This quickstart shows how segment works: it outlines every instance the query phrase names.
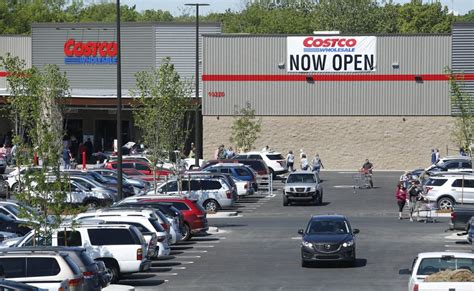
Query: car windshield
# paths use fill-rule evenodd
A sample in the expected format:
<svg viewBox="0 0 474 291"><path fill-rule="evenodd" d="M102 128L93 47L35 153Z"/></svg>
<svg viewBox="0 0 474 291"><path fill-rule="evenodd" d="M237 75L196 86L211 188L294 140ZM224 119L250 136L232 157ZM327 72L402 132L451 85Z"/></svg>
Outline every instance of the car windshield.
<svg viewBox="0 0 474 291"><path fill-rule="evenodd" d="M309 234L348 234L349 232L349 228L347 224L344 220L316 220L309 223L306 233Z"/></svg>
<svg viewBox="0 0 474 291"><path fill-rule="evenodd" d="M292 174L288 177L287 182L288 183L317 183L313 174Z"/></svg>
<svg viewBox="0 0 474 291"><path fill-rule="evenodd" d="M474 259L468 258L455 258L450 256L446 256L441 258L426 258L421 261L417 271L417 275L430 275L437 272L449 269L452 270L462 269L466 269L474 272Z"/></svg>

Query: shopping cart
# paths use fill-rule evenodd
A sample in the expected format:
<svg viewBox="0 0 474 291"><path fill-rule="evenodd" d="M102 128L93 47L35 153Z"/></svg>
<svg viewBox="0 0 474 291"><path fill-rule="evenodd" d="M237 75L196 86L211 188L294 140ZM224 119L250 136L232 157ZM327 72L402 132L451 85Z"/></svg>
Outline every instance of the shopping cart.
<svg viewBox="0 0 474 291"><path fill-rule="evenodd" d="M430 202L426 200L422 200L417 202L417 209L415 210L417 213L417 221L424 221L425 223L429 223L429 222L433 223L437 222L436 218L438 217L437 213L438 207L436 202Z"/></svg>
<svg viewBox="0 0 474 291"><path fill-rule="evenodd" d="M368 173L364 171L360 171L352 176L354 184L354 187L360 189L368 189L372 188L371 184L372 178L372 174Z"/></svg>

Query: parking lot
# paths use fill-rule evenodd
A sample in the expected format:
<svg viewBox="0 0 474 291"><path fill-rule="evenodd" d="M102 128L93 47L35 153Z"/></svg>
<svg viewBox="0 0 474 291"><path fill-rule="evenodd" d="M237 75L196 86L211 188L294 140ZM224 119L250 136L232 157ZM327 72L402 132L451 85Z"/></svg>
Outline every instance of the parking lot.
<svg viewBox="0 0 474 291"><path fill-rule="evenodd" d="M374 175L375 188L365 190L348 188L352 183L352 172L323 172L324 202L322 206L309 206L303 205L283 207L281 193L282 182L277 181L275 195L270 196L262 194L249 198L245 198L237 204L238 215L222 218L208 218L211 229L210 235L195 238L172 247L172 255L168 258L155 261L150 272L130 276L120 283L136 286L138 290L154 290L158 284L161 290L377 290L407 290L408 276L398 275L398 269L410 267L413 259L418 252L454 250L470 252L470 246L453 232L448 231L448 218L438 218L436 223L411 222L407 219L399 221L394 194L394 188L400 174L392 172L379 172ZM332 213L344 214L348 217L353 227L362 230L357 239L357 260L355 268L335 264L320 264L312 268L305 269L300 267L300 237L297 233L298 228L304 228L310 215Z"/></svg>

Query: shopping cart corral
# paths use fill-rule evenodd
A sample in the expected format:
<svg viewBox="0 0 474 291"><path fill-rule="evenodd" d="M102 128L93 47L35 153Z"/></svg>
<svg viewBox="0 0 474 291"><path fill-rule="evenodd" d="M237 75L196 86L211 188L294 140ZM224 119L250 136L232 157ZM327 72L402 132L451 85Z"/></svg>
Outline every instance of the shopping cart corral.
<svg viewBox="0 0 474 291"><path fill-rule="evenodd" d="M372 174L361 171L355 174L354 173L352 177L353 179L354 187L360 189L368 189L372 188Z"/></svg>

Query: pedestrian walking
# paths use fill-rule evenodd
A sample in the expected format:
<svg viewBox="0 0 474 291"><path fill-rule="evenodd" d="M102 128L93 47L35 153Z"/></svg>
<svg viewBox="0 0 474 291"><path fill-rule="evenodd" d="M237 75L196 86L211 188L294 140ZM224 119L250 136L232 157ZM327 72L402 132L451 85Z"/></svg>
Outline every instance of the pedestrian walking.
<svg viewBox="0 0 474 291"><path fill-rule="evenodd" d="M365 176L369 183L371 188L373 188L373 174L372 176L373 170L373 164L368 160L370 159L366 159L361 169L361 171Z"/></svg>
<svg viewBox="0 0 474 291"><path fill-rule="evenodd" d="M431 149L431 163L433 166L436 162L436 153L434 149Z"/></svg>
<svg viewBox="0 0 474 291"><path fill-rule="evenodd" d="M235 156L235 152L232 147L231 145L227 150L226 153L226 157L227 159L231 159Z"/></svg>
<svg viewBox="0 0 474 291"><path fill-rule="evenodd" d="M407 171L406 171L400 176L399 183L400 181L407 190L410 185L410 178L411 176L409 172Z"/></svg>
<svg viewBox="0 0 474 291"><path fill-rule="evenodd" d="M397 202L399 210L399 217L400 221L402 218L402 214L404 207L406 203L407 197L407 193L406 189L403 185L402 183L398 183L395 195L396 197Z"/></svg>
<svg viewBox="0 0 474 291"><path fill-rule="evenodd" d="M465 152L464 148L461 147L459 151L460 156L467 156L466 152Z"/></svg>
<svg viewBox="0 0 474 291"><path fill-rule="evenodd" d="M316 154L312 162L312 170L318 174L319 174L321 167L324 168L322 161L319 156L319 154Z"/></svg>
<svg viewBox="0 0 474 291"><path fill-rule="evenodd" d="M411 183L409 190L408 188L409 204L409 211L410 221L414 222L413 221L413 212L417 210L418 208L418 203L420 199L421 190L419 186L419 182L415 180L412 180Z"/></svg>
<svg viewBox="0 0 474 291"><path fill-rule="evenodd" d="M87 140L84 144L84 145L86 148L86 159L87 161L91 161L91 159L93 151L93 145L90 138L87 138Z"/></svg>
<svg viewBox="0 0 474 291"><path fill-rule="evenodd" d="M267 144L264 148L263 147L261 151L264 152L270 152L270 148Z"/></svg>
<svg viewBox="0 0 474 291"><path fill-rule="evenodd" d="M303 155L306 155L303 149L300 149L300 154L299 155L301 160L303 157Z"/></svg>
<svg viewBox="0 0 474 291"><path fill-rule="evenodd" d="M436 149L436 151L435 155L436 159L435 163L437 163L440 159L440 154L439 149Z"/></svg>
<svg viewBox="0 0 474 291"><path fill-rule="evenodd" d="M219 148L218 157L218 159L225 159L226 157L226 152L225 145L222 144Z"/></svg>
<svg viewBox="0 0 474 291"><path fill-rule="evenodd" d="M190 147L190 151L188 157L189 158L195 158L195 151L196 151L194 143L192 142Z"/></svg>
<svg viewBox="0 0 474 291"><path fill-rule="evenodd" d="M64 169L69 169L71 168L70 163L71 165L71 157L72 159L71 153L68 147L64 147L63 154L63 155Z"/></svg>
<svg viewBox="0 0 474 291"><path fill-rule="evenodd" d="M301 159L300 162L300 166L301 170L304 170L305 171L309 169L309 165L306 155L307 154L303 154Z"/></svg>
<svg viewBox="0 0 474 291"><path fill-rule="evenodd" d="M294 167L294 155L292 150L291 149L288 153L286 160L288 169L291 173L292 172L295 170Z"/></svg>

